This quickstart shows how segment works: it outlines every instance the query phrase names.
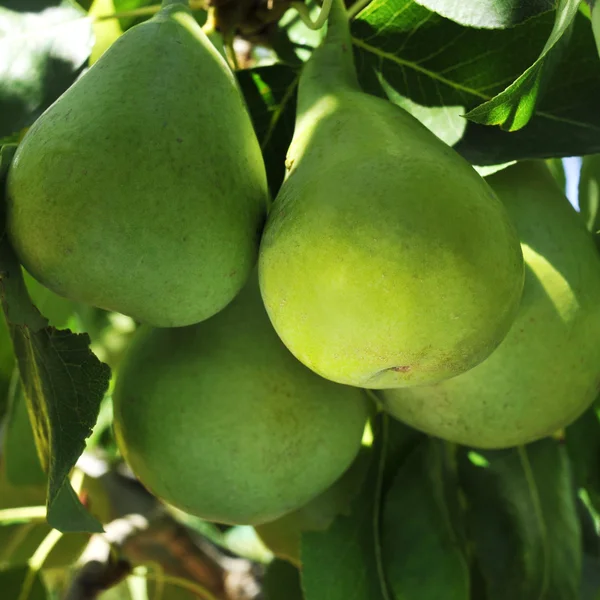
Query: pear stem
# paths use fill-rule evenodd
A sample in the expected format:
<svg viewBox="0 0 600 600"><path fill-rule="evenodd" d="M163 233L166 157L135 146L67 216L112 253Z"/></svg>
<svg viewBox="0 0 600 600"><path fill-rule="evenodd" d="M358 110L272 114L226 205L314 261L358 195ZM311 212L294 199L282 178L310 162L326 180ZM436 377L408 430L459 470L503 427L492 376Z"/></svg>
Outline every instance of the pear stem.
<svg viewBox="0 0 600 600"><path fill-rule="evenodd" d="M348 14L350 19L352 19L365 8L369 5L372 0L357 0L353 5L348 8Z"/></svg>
<svg viewBox="0 0 600 600"><path fill-rule="evenodd" d="M357 78L352 49L352 42L348 14L343 0L333 0L327 24L327 33L320 47L316 49L304 68L300 84L302 96L302 80L306 81L307 87L314 87L308 83L316 83L317 87L338 88L343 87L355 89L360 89Z"/></svg>
<svg viewBox="0 0 600 600"><path fill-rule="evenodd" d="M174 5L182 5L188 8L189 8L189 0L162 0L161 6L161 10L169 6Z"/></svg>
<svg viewBox="0 0 600 600"><path fill-rule="evenodd" d="M290 6L296 11L305 25L312 30L318 30L324 25L329 15L332 3L333 0L324 0L318 17L315 21L311 19L308 6L301 1L293 1Z"/></svg>

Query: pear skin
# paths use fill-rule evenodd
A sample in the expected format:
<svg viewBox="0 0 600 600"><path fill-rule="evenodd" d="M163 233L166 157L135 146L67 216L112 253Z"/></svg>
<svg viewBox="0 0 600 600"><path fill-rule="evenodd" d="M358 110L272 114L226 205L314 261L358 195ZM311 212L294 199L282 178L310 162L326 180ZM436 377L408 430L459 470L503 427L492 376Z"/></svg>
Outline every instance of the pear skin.
<svg viewBox="0 0 600 600"><path fill-rule="evenodd" d="M242 288L255 264L267 205L267 184L263 157L243 100L229 67L209 41L183 2L167 2L156 16L124 33L99 60L34 123L18 148L8 178L7 232L23 265L38 280L60 296L127 315L154 326L182 326L201 321L222 309Z"/></svg>
<svg viewBox="0 0 600 600"><path fill-rule="evenodd" d="M402 108L361 91L356 79L347 19L342 1L334 0L325 43L316 50L301 74L296 128L287 159L288 172L269 216L259 254L260 283L265 305L276 331L295 356L317 373L336 382L367 388L384 388L419 385L454 377L484 360L504 338L516 314L523 286L524 266L517 233L503 205L473 167Z"/></svg>
<svg viewBox="0 0 600 600"><path fill-rule="evenodd" d="M467 373L435 385L407 389L385 390L382 394L386 410L401 421L432 435L465 445L482 448L500 448L524 444L549 435L573 422L596 398L600 384L600 259L590 234L543 162L530 161L517 164L489 177L489 182L506 205L518 229L526 265L525 287L519 312L509 334L489 358Z"/></svg>
<svg viewBox="0 0 600 600"><path fill-rule="evenodd" d="M114 396L114 420L117 443L135 474L156 496L202 519L226 523L254 525L273 520L306 504L340 477L358 454L370 406L364 391L322 379L297 361L279 340L264 310L257 281L253 279L228 307L210 319L189 327L170 329L141 328L130 347L117 378Z"/></svg>

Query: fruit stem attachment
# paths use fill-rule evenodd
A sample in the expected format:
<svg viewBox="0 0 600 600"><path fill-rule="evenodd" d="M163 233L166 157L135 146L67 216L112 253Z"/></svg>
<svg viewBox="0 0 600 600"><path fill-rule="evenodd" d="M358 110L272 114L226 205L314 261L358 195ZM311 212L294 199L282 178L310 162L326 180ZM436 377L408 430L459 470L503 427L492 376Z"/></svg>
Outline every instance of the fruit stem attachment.
<svg viewBox="0 0 600 600"><path fill-rule="evenodd" d="M304 2L298 1L293 1L290 5L298 14L303 23L312 30L318 30L324 25L328 18L333 0L323 0L323 2L319 15L315 21L312 21L308 7Z"/></svg>
<svg viewBox="0 0 600 600"><path fill-rule="evenodd" d="M354 63L348 14L343 0L333 0L329 14L325 38L307 62L300 81L300 103L305 104L302 98L303 95L310 96L314 95L314 88L320 88L320 93L333 89L345 88L360 89ZM308 105L319 98L306 98ZM313 93L303 93L303 88L307 90L313 90Z"/></svg>

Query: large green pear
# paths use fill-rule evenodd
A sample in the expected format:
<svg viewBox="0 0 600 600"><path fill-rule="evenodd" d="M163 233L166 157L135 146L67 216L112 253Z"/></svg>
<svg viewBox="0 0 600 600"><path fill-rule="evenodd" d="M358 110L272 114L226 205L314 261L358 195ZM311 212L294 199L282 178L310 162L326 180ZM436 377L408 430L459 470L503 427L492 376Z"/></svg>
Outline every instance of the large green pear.
<svg viewBox="0 0 600 600"><path fill-rule="evenodd" d="M519 313L507 337L489 358L467 373L435 385L384 391L382 395L386 409L397 418L432 435L470 446L485 448L499 448L523 444L544 437L569 424L587 408L598 394L600 378L600 259L589 232L542 161L517 164L489 177L489 182L505 204L518 228L526 264L525 286Z"/></svg>
<svg viewBox="0 0 600 600"><path fill-rule="evenodd" d="M226 305L244 285L255 263L267 200L267 184L263 159L244 101L228 65L211 44L184 4L166 1L158 15L124 33L99 60L34 123L19 146L8 176L7 231L22 263L32 275L51 290L70 299L130 315L137 320L157 326L185 326L212 316Z"/></svg>
<svg viewBox="0 0 600 600"><path fill-rule="evenodd" d="M356 78L347 18L341 0L334 0L325 43L316 50L301 74L296 128L287 159L287 174L268 219L259 257L261 291L268 313L281 339L299 360L321 375L337 382L368 388L382 388L417 385L457 375L484 360L505 336L514 318L522 292L524 269L518 237L505 209L487 184L466 161L401 107L362 92Z"/></svg>
<svg viewBox="0 0 600 600"><path fill-rule="evenodd" d="M257 281L252 280L228 307L210 319L190 327L171 329L142 328L133 342L118 374L114 397L114 423L118 444L135 474L157 496L187 512L212 521L241 524L257 524L272 520L305 504L332 484L349 466L359 451L368 411L368 401L363 390L333 383L316 375L295 359L278 338L270 323L261 299Z"/></svg>

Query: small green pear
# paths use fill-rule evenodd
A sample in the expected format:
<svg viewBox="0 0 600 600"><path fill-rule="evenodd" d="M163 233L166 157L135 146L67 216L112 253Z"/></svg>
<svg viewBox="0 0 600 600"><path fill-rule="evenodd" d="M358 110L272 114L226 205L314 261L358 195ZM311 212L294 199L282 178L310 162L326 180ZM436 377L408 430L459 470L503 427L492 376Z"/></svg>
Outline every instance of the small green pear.
<svg viewBox="0 0 600 600"><path fill-rule="evenodd" d="M490 176L488 180L508 209L518 228L526 264L525 286L519 313L507 337L487 360L463 375L434 385L407 389L387 390L382 393L385 408L398 419L429 434L466 445L482 448L500 448L524 444L549 435L574 421L597 397L600 381L600 259L589 232L542 161L522 162Z"/></svg>
<svg viewBox="0 0 600 600"><path fill-rule="evenodd" d="M156 16L124 33L99 60L34 123L18 148L8 178L7 231L23 266L39 281L59 295L94 306L119 312L155 326L183 326L204 320L224 308L244 285L255 263L267 205L267 184L263 157L243 100L230 68L205 36L184 2L166 1Z"/></svg>
<svg viewBox="0 0 600 600"><path fill-rule="evenodd" d="M114 395L114 420L117 443L140 481L159 497L183 510L208 520L226 523L254 525L273 520L305 504L329 487L350 465L360 449L369 403L363 390L333 383L316 375L295 359L278 338L267 317L256 280L252 280L228 307L210 319L193 326L173 329L142 328L134 339L118 375Z"/></svg>
<svg viewBox="0 0 600 600"><path fill-rule="evenodd" d="M288 172L267 221L259 255L260 283L265 304L276 331L295 356L317 373L336 382L369 388L410 386L438 381L460 374L484 360L504 338L516 314L523 286L524 268L518 237L504 206L470 165L401 107L361 92L356 77L347 17L342 0L334 0L325 43L315 51L301 74L296 128L287 159Z"/></svg>

